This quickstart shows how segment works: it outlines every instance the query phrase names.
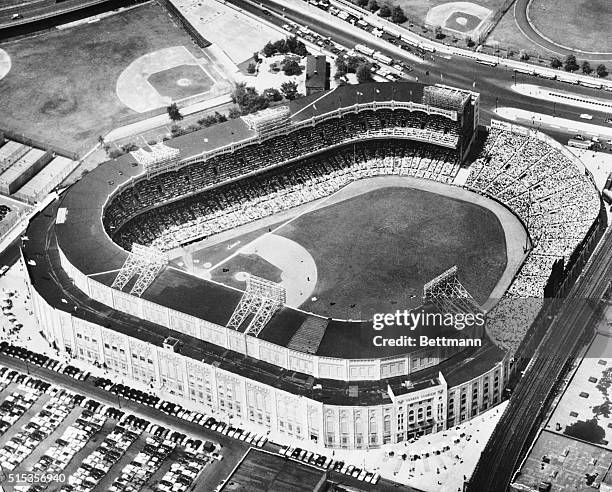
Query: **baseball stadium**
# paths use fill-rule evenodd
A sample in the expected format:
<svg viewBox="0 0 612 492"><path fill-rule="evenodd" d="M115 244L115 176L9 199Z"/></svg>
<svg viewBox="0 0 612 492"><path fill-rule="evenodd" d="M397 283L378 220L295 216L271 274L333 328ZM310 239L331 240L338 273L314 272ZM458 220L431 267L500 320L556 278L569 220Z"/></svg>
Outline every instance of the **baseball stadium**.
<svg viewBox="0 0 612 492"><path fill-rule="evenodd" d="M443 430L470 419L501 402L515 363L546 296L561 283L552 273L560 265L567 276L587 258L605 224L600 196L583 165L555 141L536 131L493 121L490 128L479 127L479 93L443 86L403 82L339 87L140 149L100 165L66 190L31 220L21 246L34 308L41 332L58 350L106 368L118 376L148 383L188 407L207 410L334 448L372 448ZM404 313L420 313L421 321L409 326L398 322ZM456 319L483 318L484 324L445 323L447 314ZM427 343L403 343L410 337Z"/></svg>

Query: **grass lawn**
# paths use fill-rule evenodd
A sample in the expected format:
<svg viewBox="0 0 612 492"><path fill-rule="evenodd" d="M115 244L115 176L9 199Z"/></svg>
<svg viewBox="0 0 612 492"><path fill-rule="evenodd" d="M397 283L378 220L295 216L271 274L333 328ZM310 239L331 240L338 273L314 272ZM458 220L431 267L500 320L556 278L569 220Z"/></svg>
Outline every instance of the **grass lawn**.
<svg viewBox="0 0 612 492"><path fill-rule="evenodd" d="M328 316L344 317L350 308L352 316L368 317L375 313L420 304L424 284L450 267L457 265L461 281L477 300L484 301L499 279L506 265L506 250L503 228L493 213L479 206L425 191L407 188L382 188L318 210L297 219L276 233L298 242L312 254L318 269L318 280L314 295L319 301L306 303L300 307Z"/></svg>
<svg viewBox="0 0 612 492"><path fill-rule="evenodd" d="M589 52L612 52L612 37L609 30L612 25L612 2L608 0L591 0L587 1L569 0L533 0L529 8L529 14L535 28L541 33L552 41L571 48Z"/></svg>
<svg viewBox="0 0 612 492"><path fill-rule="evenodd" d="M531 53L540 52L541 55L550 56L549 52L540 48L532 43L527 37L522 34L515 21L512 7L510 8L495 27L486 40L486 44L490 46L496 46L497 42L501 48L508 48L517 52L521 50L526 50Z"/></svg>
<svg viewBox="0 0 612 492"><path fill-rule="evenodd" d="M189 49L192 45L191 39L183 29L174 25L165 10L155 2L91 23L64 30L57 30L0 45L12 58L12 69L0 83L2 106L0 113L0 127L5 127L66 149L83 153L95 143L98 135L103 135L113 128L140 118L137 113L125 107L115 95L117 77L135 59L145 54L162 48L183 45Z"/></svg>

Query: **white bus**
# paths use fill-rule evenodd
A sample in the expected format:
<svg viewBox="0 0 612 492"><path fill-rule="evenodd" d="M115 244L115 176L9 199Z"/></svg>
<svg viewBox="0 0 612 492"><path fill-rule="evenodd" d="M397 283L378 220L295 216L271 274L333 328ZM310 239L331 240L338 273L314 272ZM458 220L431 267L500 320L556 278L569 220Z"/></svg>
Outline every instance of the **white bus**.
<svg viewBox="0 0 612 492"><path fill-rule="evenodd" d="M375 50L361 44L357 44L354 49L359 52L368 56L373 56L375 52Z"/></svg>
<svg viewBox="0 0 612 492"><path fill-rule="evenodd" d="M568 146L574 147L576 148L587 149L587 150L591 148L593 144L593 142L585 140L574 139L570 139L568 142Z"/></svg>
<svg viewBox="0 0 612 492"><path fill-rule="evenodd" d="M494 61L484 60L479 58L479 59L475 60L480 64L494 67L498 65L498 63Z"/></svg>
<svg viewBox="0 0 612 492"><path fill-rule="evenodd" d="M393 63L393 59L389 57L384 55L378 51L373 54L373 58L378 61L387 65L391 65Z"/></svg>

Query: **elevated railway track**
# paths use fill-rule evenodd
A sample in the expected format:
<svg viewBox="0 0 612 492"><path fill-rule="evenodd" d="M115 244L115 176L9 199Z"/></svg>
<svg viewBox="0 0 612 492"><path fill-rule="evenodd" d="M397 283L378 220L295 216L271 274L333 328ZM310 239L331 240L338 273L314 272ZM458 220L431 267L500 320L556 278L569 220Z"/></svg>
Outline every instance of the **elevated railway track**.
<svg viewBox="0 0 612 492"><path fill-rule="evenodd" d="M555 386L566 365L576 353L588 331L593 325L602 309L602 298L609 287L612 276L612 235L609 229L602 238L599 248L594 253L579 279L558 311L535 355L524 375L517 385L508 405L498 425L491 436L472 476L466 487L467 492L499 492L507 490L514 474L536 434L543 419L545 408L553 396Z"/></svg>

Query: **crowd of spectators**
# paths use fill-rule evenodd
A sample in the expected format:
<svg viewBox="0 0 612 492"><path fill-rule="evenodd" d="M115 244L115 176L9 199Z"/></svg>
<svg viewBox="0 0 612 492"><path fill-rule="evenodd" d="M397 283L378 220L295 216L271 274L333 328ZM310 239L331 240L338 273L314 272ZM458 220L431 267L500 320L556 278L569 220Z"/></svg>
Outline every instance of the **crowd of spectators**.
<svg viewBox="0 0 612 492"><path fill-rule="evenodd" d="M251 178L234 182L142 214L129 221L116 232L114 239L124 248L130 249L132 243L152 245L162 250L168 250L182 245L303 204L330 195L355 180L381 175L396 175L420 177L448 183L454 179L459 167L455 151L423 143L404 140L376 140L368 143L343 146L332 151L286 165Z"/></svg>
<svg viewBox="0 0 612 492"><path fill-rule="evenodd" d="M537 314L545 286L550 276L553 263L560 258L567 260L585 237L599 214L600 198L590 179L567 157L544 141L529 135L524 135L492 129L479 158L472 164L470 174L466 182L467 187L495 198L509 206L522 220L529 232L533 244L533 248L505 296L505 300L512 299L520 300L519 304L512 302L500 302L488 316L490 333L507 349L517 344ZM528 299L535 301L523 302Z"/></svg>
<svg viewBox="0 0 612 492"><path fill-rule="evenodd" d="M264 170L309 154L323 151L330 147L372 138L404 138L443 145L455 149L460 139L459 124L440 116L400 109L395 110L381 109L376 111L362 111L323 121L315 125L296 129L289 133L241 148L231 153L221 154L204 161L184 166L178 170L165 173L149 178L143 177L114 197L104 212L104 224L111 235L128 220L140 211L192 195L231 179Z"/></svg>

